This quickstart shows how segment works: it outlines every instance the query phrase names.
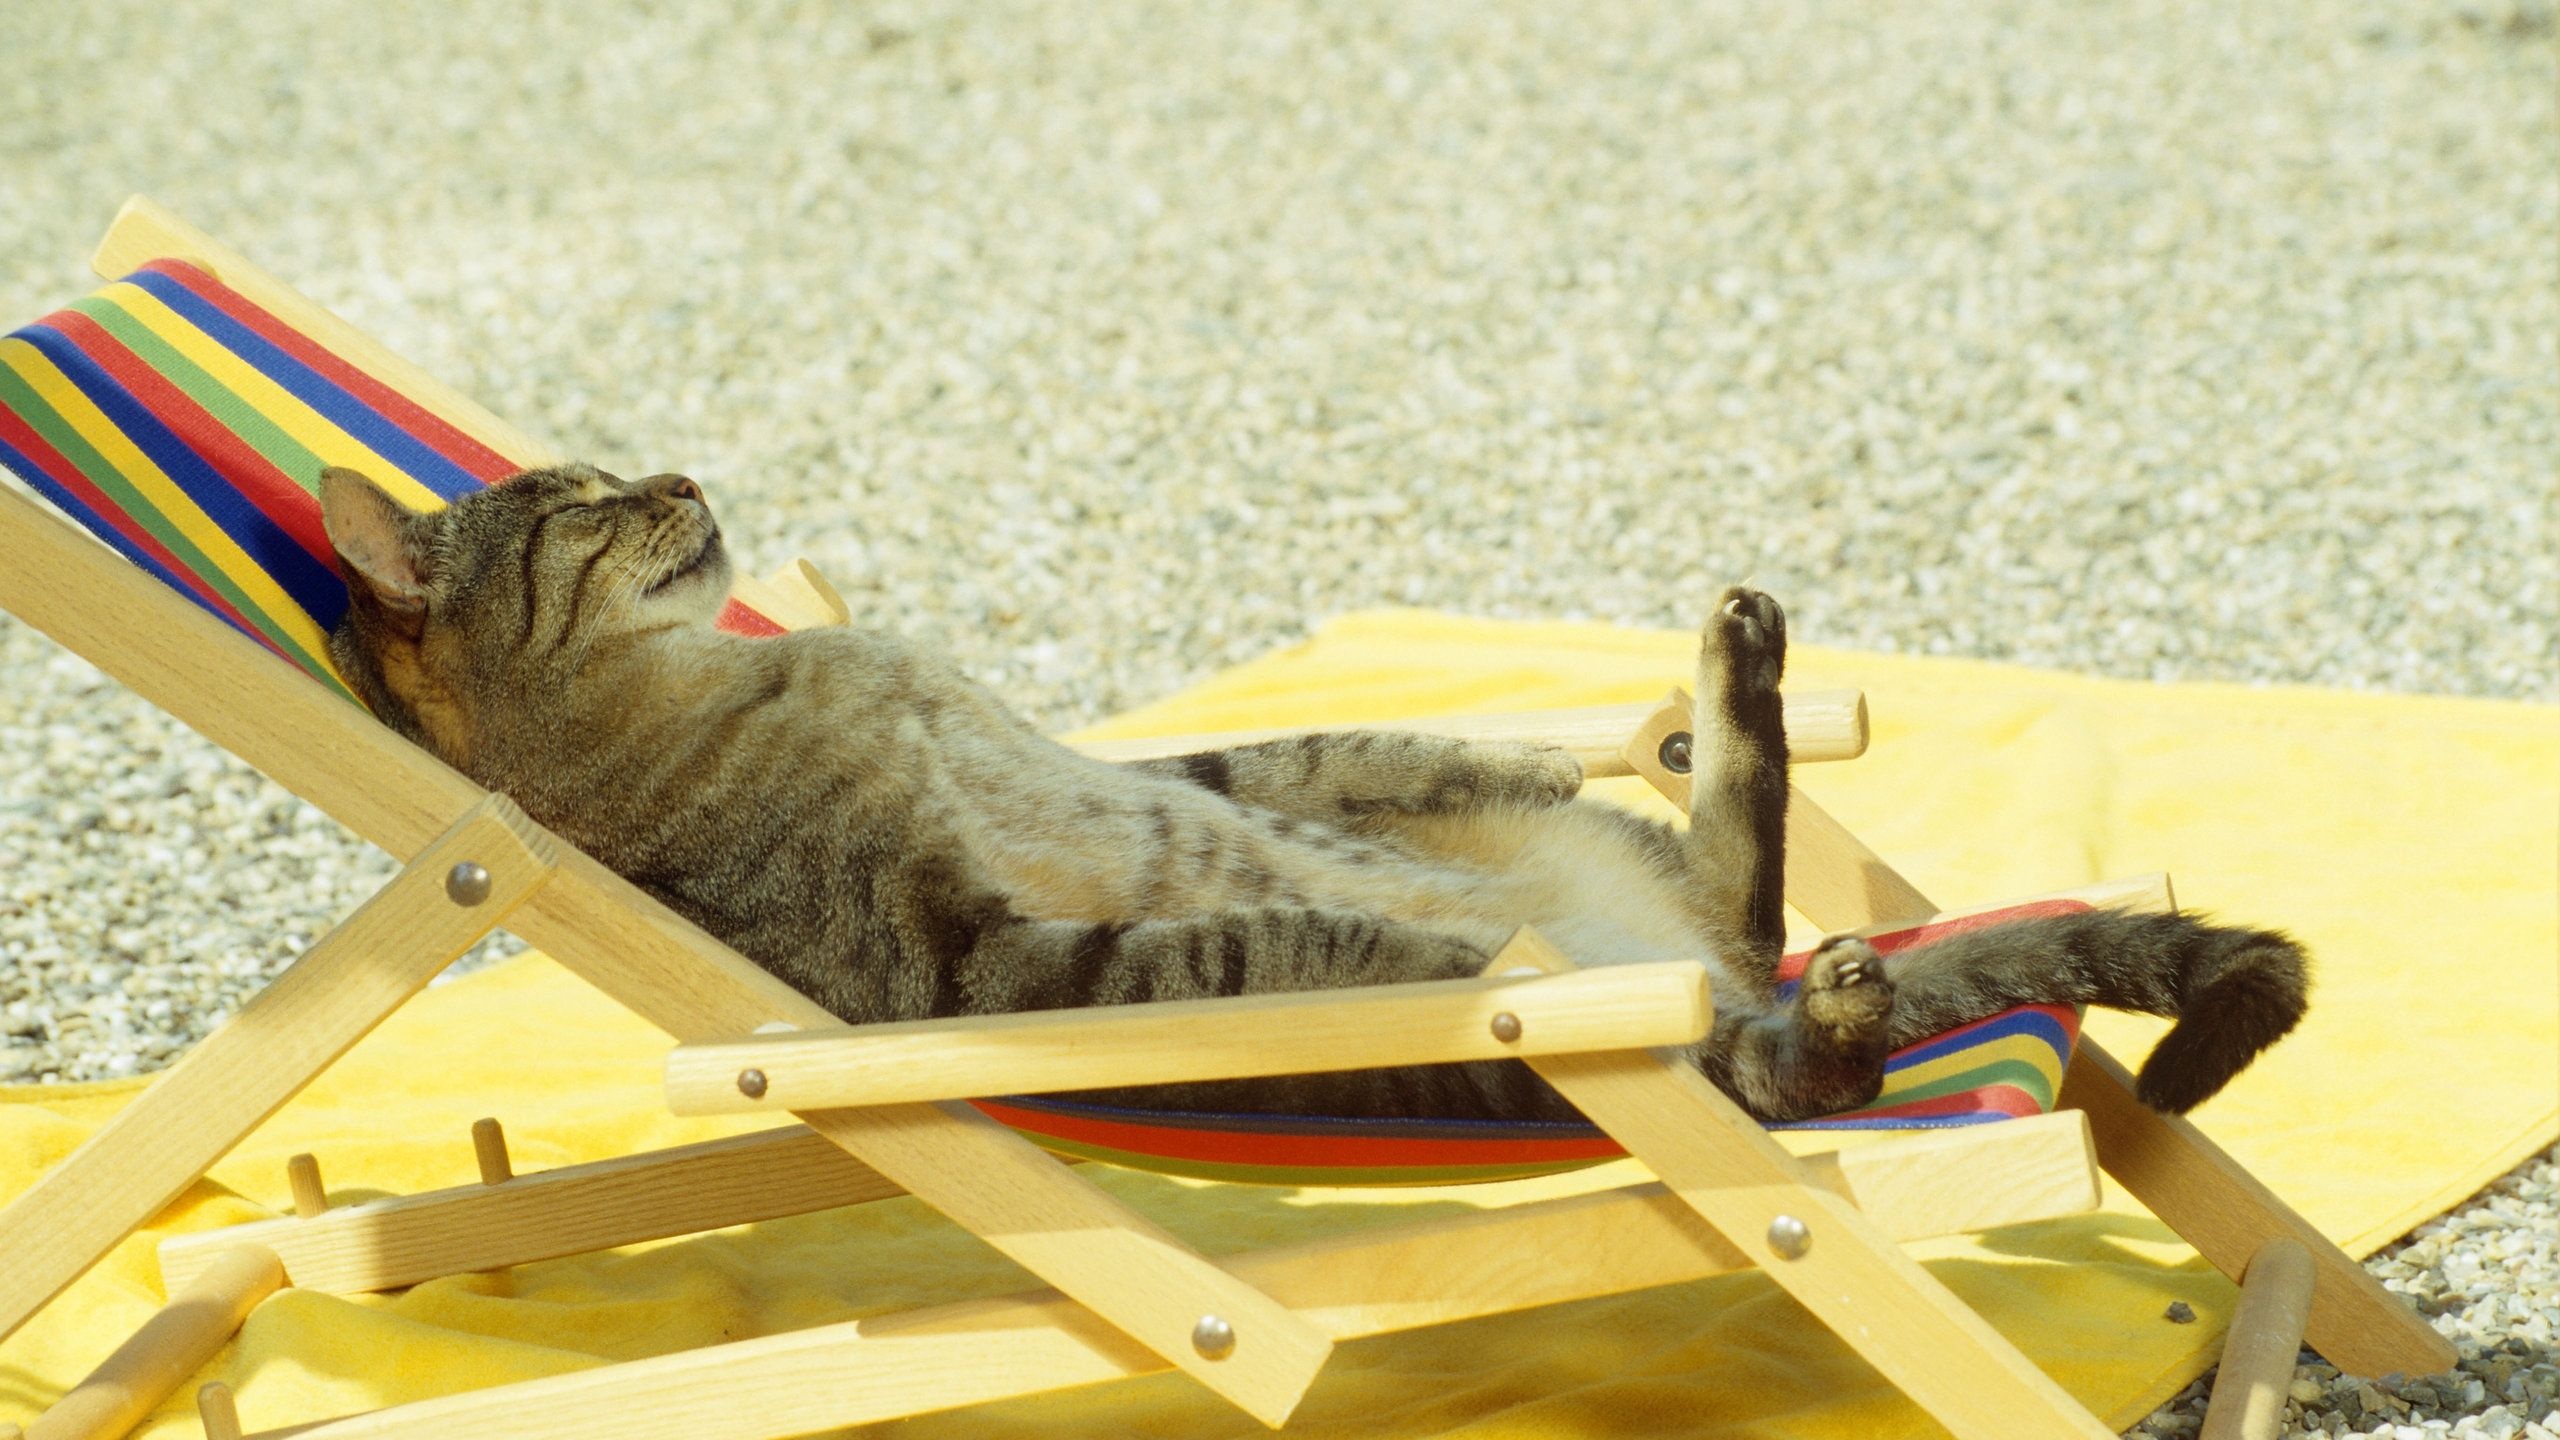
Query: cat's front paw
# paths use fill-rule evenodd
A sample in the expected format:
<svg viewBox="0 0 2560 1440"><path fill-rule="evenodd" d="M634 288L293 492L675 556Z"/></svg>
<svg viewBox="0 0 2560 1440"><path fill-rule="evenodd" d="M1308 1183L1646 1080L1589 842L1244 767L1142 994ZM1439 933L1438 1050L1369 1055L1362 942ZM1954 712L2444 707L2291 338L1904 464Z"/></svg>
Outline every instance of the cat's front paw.
<svg viewBox="0 0 2560 1440"><path fill-rule="evenodd" d="M1895 994L1882 957L1864 939L1837 935L1823 941L1809 960L1800 985L1798 1002L1809 1025L1837 1050L1854 1053L1882 1047Z"/></svg>
<svg viewBox="0 0 2560 1440"><path fill-rule="evenodd" d="M1562 805L1578 796L1586 776L1581 762L1568 752L1555 746L1532 745L1521 747L1517 764L1504 772L1501 797L1516 804L1535 807Z"/></svg>
<svg viewBox="0 0 2560 1440"><path fill-rule="evenodd" d="M1702 686L1718 675L1738 694L1766 694L1776 691L1781 676L1787 644L1784 613L1777 601L1763 592L1735 585L1722 592L1704 630L1700 662Z"/></svg>

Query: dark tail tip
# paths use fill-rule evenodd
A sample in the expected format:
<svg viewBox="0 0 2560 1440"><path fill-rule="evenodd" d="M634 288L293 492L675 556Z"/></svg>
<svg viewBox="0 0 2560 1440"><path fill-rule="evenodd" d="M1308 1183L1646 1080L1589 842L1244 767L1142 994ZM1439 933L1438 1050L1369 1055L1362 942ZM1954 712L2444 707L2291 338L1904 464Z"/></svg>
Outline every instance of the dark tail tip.
<svg viewBox="0 0 2560 1440"><path fill-rule="evenodd" d="M2152 1109L2182 1114L2211 1097L2254 1058L2294 1028L2308 1008L2309 962L2303 947L2278 931L2232 930L2217 935L2219 954L2200 961L2182 1001L2177 1021L2146 1058L2136 1082L2137 1097Z"/></svg>

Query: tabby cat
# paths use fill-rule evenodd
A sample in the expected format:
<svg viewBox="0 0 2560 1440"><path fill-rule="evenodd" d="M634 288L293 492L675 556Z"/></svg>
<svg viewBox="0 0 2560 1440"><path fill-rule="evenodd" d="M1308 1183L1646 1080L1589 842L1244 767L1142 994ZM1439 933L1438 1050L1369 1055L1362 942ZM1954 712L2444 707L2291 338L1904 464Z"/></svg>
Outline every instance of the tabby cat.
<svg viewBox="0 0 2560 1440"><path fill-rule="evenodd" d="M2022 1002L2082 1002L2177 1017L2140 1072L2141 1099L2174 1112L2198 1104L2298 1021L2307 997L2305 954L2280 933L2108 910L1990 927L1882 959L1856 938L1826 941L1790 1001L1777 997L1787 756L1778 690L1787 634L1778 604L1739 587L1718 598L1697 652L1691 809L1685 830L1577 798L1581 769L1561 750L1385 733L1313 735L1127 766L1086 758L1047 739L942 656L887 634L837 627L753 640L714 629L731 573L720 532L697 484L674 474L630 482L580 464L526 472L431 515L412 515L360 473L329 470L322 503L351 603L330 644L340 670L380 717L849 1022L870 1022L1474 976L1515 927L1533 923L1583 965L1694 958L1709 970L1716 1022L1693 1058L1711 1080L1763 1119L1801 1119L1870 1101L1888 1050ZM1573 1118L1570 1108L1518 1061L1166 1086L1104 1097L1159 1106L1362 1116Z"/></svg>

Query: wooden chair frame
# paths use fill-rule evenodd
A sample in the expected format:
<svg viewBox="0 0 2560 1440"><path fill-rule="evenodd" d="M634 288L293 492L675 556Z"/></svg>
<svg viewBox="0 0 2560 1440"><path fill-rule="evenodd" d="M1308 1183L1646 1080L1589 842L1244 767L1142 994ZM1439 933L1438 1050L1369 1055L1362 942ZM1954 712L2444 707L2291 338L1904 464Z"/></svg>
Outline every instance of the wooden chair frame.
<svg viewBox="0 0 2560 1440"><path fill-rule="evenodd" d="M798 1126L655 1154L515 1178L494 1124L479 1132L483 1185L329 1211L314 1166L296 1165L297 1217L164 1244L172 1307L35 1427L31 1440L119 1434L203 1361L277 1284L354 1291L906 1193L916 1196L1017 1262L1051 1289L779 1335L386 1410L293 1431L311 1437L402 1436L776 1437L1177 1367L1268 1425L1285 1420L1339 1339L1760 1266L1959 1437L2107 1436L2103 1426L1900 1250L1901 1240L2085 1209L2096 1201L2089 1155L2235 1280L2267 1241L2294 1241L2311 1257L2307 1335L2341 1369L2372 1374L2448 1369L2451 1346L2188 1123L2139 1106L2123 1066L2084 1039L2056 1116L1797 1155L1837 1137L1775 1139L1689 1068L1650 1050L1706 1025L1702 992L1669 1029L1626 987L1675 987L1676 975L1571 975L1570 960L1524 932L1483 979L1389 997L1269 997L1213 1004L1228 1027L1276 1006L1329 1017L1327 1063L1407 1061L1418 1015L1446 1054L1519 1054L1655 1173L1656 1183L1211 1261L1026 1140L953 1099L1038 1038L1076 1033L1191 1074L1251 1074L1303 1062L1253 1046L1224 1069L1181 1058L1140 1010L958 1023L934 1038L978 1044L977 1070L947 1083L798 1111ZM685 1045L774 1030L844 1032L834 1017L641 892L15 491L0 485L0 604L407 863L391 882L0 1216L0 1336L13 1331L471 943L501 923ZM145 199L119 215L93 263L110 278L164 256L188 260L505 454L550 453ZM1826 930L1889 927L1931 917L1937 908L1799 792L1789 808L1789 901ZM1513 718L1490 731L1563 739L1594 774L1639 773L1678 800L1683 784L1654 758L1686 709L1668 704ZM742 587L742 597L786 625L841 622L844 606L804 564ZM1855 754L1864 732L1855 697L1791 698L1788 727L1805 754ZM1490 1006L1529 1007L1537 1039L1523 1045L1479 1029ZM227 1391L209 1385L201 1406L210 1435L238 1434ZM2103 900L2168 903L2164 883L2097 892ZM1108 754L1197 748L1190 737Z"/></svg>

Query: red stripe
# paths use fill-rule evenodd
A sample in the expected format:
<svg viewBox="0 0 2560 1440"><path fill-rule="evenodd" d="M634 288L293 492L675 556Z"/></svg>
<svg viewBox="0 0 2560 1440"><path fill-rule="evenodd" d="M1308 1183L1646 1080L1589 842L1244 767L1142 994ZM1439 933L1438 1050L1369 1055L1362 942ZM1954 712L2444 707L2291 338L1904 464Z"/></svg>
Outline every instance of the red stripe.
<svg viewBox="0 0 2560 1440"><path fill-rule="evenodd" d="M1434 1139L1207 1130L1144 1125L1018 1109L989 1101L973 1101L982 1112L1012 1128L1098 1148L1162 1158L1286 1169L1385 1168L1523 1164L1614 1158L1624 1150L1606 1136L1550 1140L1505 1137L1484 1140Z"/></svg>
<svg viewBox="0 0 2560 1440"><path fill-rule="evenodd" d="M2095 908L2084 901L2063 899L2039 901L1868 936L1868 943L1882 956L1969 932L2020 921L2081 913ZM1799 980L1813 953L1807 950L1782 957L1776 976L1778 983Z"/></svg>
<svg viewBox="0 0 2560 1440"><path fill-rule="evenodd" d="M786 633L783 627L735 599L726 602L716 622L718 628L741 635L759 638L779 636Z"/></svg>
<svg viewBox="0 0 2560 1440"><path fill-rule="evenodd" d="M1983 1113L1999 1113L2014 1118L2043 1113L2033 1096L2019 1087L2005 1084L1989 1084L1964 1091L1893 1105L1862 1109L1831 1118L1856 1119L1931 1117Z"/></svg>
<svg viewBox="0 0 2560 1440"><path fill-rule="evenodd" d="M181 261L162 259L141 267L176 281L352 395L483 483L494 483L525 468L503 456L280 321L205 272Z"/></svg>
<svg viewBox="0 0 2560 1440"><path fill-rule="evenodd" d="M127 348L93 318L74 310L51 317L52 325L123 386L234 489L327 569L335 571L334 548L328 543L318 501L197 402L193 397Z"/></svg>
<svg viewBox="0 0 2560 1440"><path fill-rule="evenodd" d="M292 660L225 599L126 512L123 506L97 490L84 475L13 411L0 406L0 441L6 442L45 472L48 478L76 496L128 540L182 580L191 594L279 657Z"/></svg>
<svg viewBox="0 0 2560 1440"><path fill-rule="evenodd" d="M163 259L141 267L174 280L343 389L482 482L493 484L523 470L522 464L501 455L284 324L207 273L181 261ZM716 622L722 629L747 636L770 637L786 633L782 626L732 599ZM333 565L333 551L321 533L314 555ZM302 527L287 525L297 540L309 547L313 539ZM286 525L285 519L260 499L260 507ZM309 513L315 528L319 517L316 504Z"/></svg>

